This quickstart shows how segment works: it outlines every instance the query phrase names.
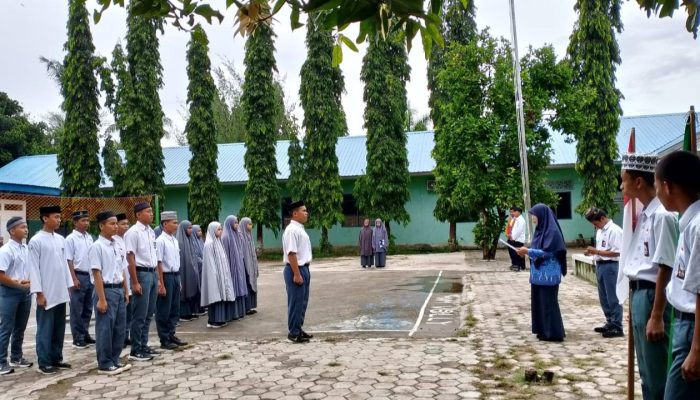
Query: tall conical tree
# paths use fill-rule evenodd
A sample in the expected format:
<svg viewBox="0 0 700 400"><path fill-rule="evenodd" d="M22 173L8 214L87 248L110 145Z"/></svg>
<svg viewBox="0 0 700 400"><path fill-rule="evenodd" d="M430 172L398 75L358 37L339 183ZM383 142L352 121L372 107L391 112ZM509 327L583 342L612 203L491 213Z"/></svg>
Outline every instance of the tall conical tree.
<svg viewBox="0 0 700 400"><path fill-rule="evenodd" d="M403 129L406 125L407 106L406 87L410 72L402 31L394 31L384 40L379 39L370 41L367 52L363 59L361 78L365 85L363 97L366 104L364 115L364 126L367 131L367 163L365 173L355 184L354 192L360 209L364 214L378 217L386 221L387 230L390 234L390 220L405 224L411 220L405 208L405 204L410 198L408 187L410 180L406 145L408 140Z"/></svg>
<svg viewBox="0 0 700 400"><path fill-rule="evenodd" d="M201 26L197 25L192 32L187 54L188 65L187 72L189 80L188 91L189 118L186 125L185 131L192 155L189 165L189 190L190 218L205 226L218 218L221 202L219 195L220 189L220 184L217 173L217 163L218 149L216 143L216 133L214 120L213 107L217 92L211 72L211 64L209 56L208 38Z"/></svg>
<svg viewBox="0 0 700 400"><path fill-rule="evenodd" d="M63 194L67 196L99 196L99 186L101 182L101 168L98 156L99 151L98 132L100 123L99 112L99 95L97 79L95 73L95 48L92 41L88 15L84 0L70 0L69 5L69 14L67 26L68 38L64 48L67 52L63 66L63 71L60 77L63 97L63 108L66 114L64 127L65 131L58 149L58 168L61 173Z"/></svg>
<svg viewBox="0 0 700 400"><path fill-rule="evenodd" d="M619 154L616 139L619 127L619 119L622 113L620 102L622 95L616 87L616 69L621 61L616 35L622 31L622 24L620 16L620 0L577 0L575 7L579 16L570 39L568 50L568 59L573 71L572 90L591 93L586 103L580 104L581 96L569 96L577 105L570 105L569 110L575 110L585 123L575 124L562 124L566 132L573 134L577 142L577 158L576 169L584 180L581 202L576 210L582 214L588 207L595 206L607 210L611 215L618 210L614 200L618 188L617 177L620 173L614 164ZM567 116L569 121L581 121L577 117Z"/></svg>
<svg viewBox="0 0 700 400"><path fill-rule="evenodd" d="M315 15L310 15L307 25L306 43L307 47L307 58L301 69L300 101L304 111L303 125L305 129L304 144L304 168L306 177L304 199L308 208L313 212L309 226L321 229L321 251L327 253L332 249L327 235L330 228L343 220L342 210L343 190L340 181L336 151L337 137L347 135L347 124L341 101L341 96L345 89L343 76L340 68L331 66L334 41L330 32L319 29L314 22Z"/></svg>
<svg viewBox="0 0 700 400"><path fill-rule="evenodd" d="M248 177L240 215L249 216L258 226L257 234L258 242L261 246L263 242L263 225L277 232L279 228L280 193L276 178L278 172L276 158L277 121L279 109L275 107L274 82L273 74L276 69L274 54L273 30L268 24L261 24L247 40L245 47L245 69L243 91L241 99L245 124L247 128L246 147L244 162Z"/></svg>
<svg viewBox="0 0 700 400"><path fill-rule="evenodd" d="M306 177L304 170L304 162L303 149L301 146L298 138L295 136L290 139L290 144L288 150L288 165L290 173L286 185L287 190L289 194L295 201L298 199L303 199L305 195Z"/></svg>
<svg viewBox="0 0 700 400"><path fill-rule="evenodd" d="M445 54L456 45L466 46L471 43L476 43L477 37L474 1L469 1L466 8L461 0L447 0L443 14L442 34L445 41L445 49L437 47L432 50L428 68L428 87L430 91L429 103L431 110L431 117L434 123L435 132L433 156L436 161L436 167L434 171L436 179L435 191L438 196L437 202L433 214L439 221L447 221L449 225L449 235L448 244L453 251L457 249L456 222L468 219L467 211L453 200L453 195L459 179L454 166L461 162L459 150L455 144L459 142L459 138L453 137L461 133L451 129L446 129L442 116L441 108L448 107L455 100L445 93L445 89L438 86L438 77L445 69ZM473 96L466 96L472 103L479 104L482 100L482 95L480 89ZM478 62L469 63L465 61L464 67L479 68ZM474 71L476 77L479 71Z"/></svg>
<svg viewBox="0 0 700 400"><path fill-rule="evenodd" d="M124 171L129 178L125 183L129 195L157 194L162 196L164 192L164 159L160 142L164 134L163 123L163 113L158 92L162 85L162 67L160 62L159 45L157 31L163 25L160 19L135 16L130 6L127 19L127 57L131 91L125 100L128 111L121 135L121 142L126 153L127 163Z"/></svg>

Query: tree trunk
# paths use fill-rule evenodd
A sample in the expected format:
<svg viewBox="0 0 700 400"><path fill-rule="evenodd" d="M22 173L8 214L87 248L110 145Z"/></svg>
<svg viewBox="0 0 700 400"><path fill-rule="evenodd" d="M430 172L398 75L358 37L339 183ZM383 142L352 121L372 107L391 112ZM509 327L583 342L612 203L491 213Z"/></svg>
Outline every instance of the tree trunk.
<svg viewBox="0 0 700 400"><path fill-rule="evenodd" d="M258 249L259 247L261 254L264 248L263 237L263 228L262 224L257 224L257 237Z"/></svg>
<svg viewBox="0 0 700 400"><path fill-rule="evenodd" d="M386 229L389 242L387 248L387 255L389 252L393 252L393 249L395 244L391 234L391 230L389 221L385 221L385 227Z"/></svg>
<svg viewBox="0 0 700 400"><path fill-rule="evenodd" d="M450 252L452 252L457 251L457 247L456 230L456 222L451 221L449 224L449 232L448 247Z"/></svg>
<svg viewBox="0 0 700 400"><path fill-rule="evenodd" d="M328 229L322 226L321 230L320 251L322 254L327 255L331 255L332 251L332 246L329 241L328 236Z"/></svg>

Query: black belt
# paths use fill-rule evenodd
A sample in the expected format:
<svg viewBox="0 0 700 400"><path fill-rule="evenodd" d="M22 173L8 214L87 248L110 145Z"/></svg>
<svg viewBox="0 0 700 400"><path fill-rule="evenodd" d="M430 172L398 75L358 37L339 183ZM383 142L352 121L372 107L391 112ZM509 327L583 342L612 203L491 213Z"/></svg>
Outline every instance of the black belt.
<svg viewBox="0 0 700 400"><path fill-rule="evenodd" d="M137 266L136 269L136 271L143 272L153 272L157 269L154 267L147 267Z"/></svg>
<svg viewBox="0 0 700 400"><path fill-rule="evenodd" d="M179 276L179 271L177 272L163 272L163 275L166 275Z"/></svg>
<svg viewBox="0 0 700 400"><path fill-rule="evenodd" d="M103 286L106 289L112 289L119 288L123 288L123 283L104 283Z"/></svg>
<svg viewBox="0 0 700 400"><path fill-rule="evenodd" d="M307 267L307 269L310 265L310 263L305 263L307 264L299 265L299 267ZM291 268L291 264L287 263L285 264Z"/></svg>
<svg viewBox="0 0 700 400"><path fill-rule="evenodd" d="M74 270L75 274L78 275L85 275L89 276L90 275L89 272Z"/></svg>
<svg viewBox="0 0 700 400"><path fill-rule="evenodd" d="M619 261L615 260L600 260L596 262L598 265L602 264L606 264L619 263Z"/></svg>
<svg viewBox="0 0 700 400"><path fill-rule="evenodd" d="M631 280L630 283L630 287L634 292L634 290L645 289L655 289L657 285L653 282L645 280Z"/></svg>
<svg viewBox="0 0 700 400"><path fill-rule="evenodd" d="M695 322L696 318L695 314L693 313L682 312L674 307L674 315L676 319L693 322Z"/></svg>

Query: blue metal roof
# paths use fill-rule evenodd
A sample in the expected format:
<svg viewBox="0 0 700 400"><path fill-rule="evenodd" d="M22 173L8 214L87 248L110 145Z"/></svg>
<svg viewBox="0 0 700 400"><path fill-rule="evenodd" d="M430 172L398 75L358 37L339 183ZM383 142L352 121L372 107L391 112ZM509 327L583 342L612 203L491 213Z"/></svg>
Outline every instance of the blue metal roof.
<svg viewBox="0 0 700 400"><path fill-rule="evenodd" d="M630 129L635 127L637 152L644 153L665 153L682 141L685 127L686 113L622 117L617 138L620 153L626 152ZM0 169L0 191L19 191L29 193L57 194L60 189L60 177L57 171L56 155L22 156ZM365 173L366 159L366 136L348 136L339 138L336 150L341 178L359 177ZM245 183L249 176L244 167L245 148L244 143L218 144L218 177L223 184ZM432 131L407 132L407 145L409 164L409 172L414 175L431 174L436 163L431 156L434 136ZM188 167L191 156L188 146L162 148L165 159L165 185L170 186L186 186L189 181ZM567 138L555 130L552 134L552 167L573 165L576 161L576 142L567 143ZM289 141L278 141L276 145L277 179L286 180L289 175L287 151L289 146ZM112 184L106 175L102 188L110 188Z"/></svg>
<svg viewBox="0 0 700 400"><path fill-rule="evenodd" d="M687 113L675 113L671 114L665 114L621 117L620 124L617 136L617 142L620 154L626 153L631 129L635 127L636 145L636 152L643 153L663 154L682 141L684 135ZM552 166L559 166L574 165L577 159L576 152L576 141L567 144L567 137L558 131L553 131L552 136Z"/></svg>
<svg viewBox="0 0 700 400"><path fill-rule="evenodd" d="M17 191L50 194L58 194L61 179L57 171L56 155L39 155L18 158L0 169L0 191ZM336 150L339 162L339 172L342 179L363 175L366 164L366 136L348 136L339 138ZM226 184L247 182L248 175L244 167L245 144L241 143L218 144L218 175L221 182ZM433 131L407 133L407 144L409 163L409 173L414 174L428 174L434 169L435 163L431 156L433 145ZM190 180L188 171L191 154L188 146L163 148L165 168L164 177L166 186L186 186ZM290 141L277 141L276 154L278 172L277 179L286 180L289 175L288 158L287 153ZM109 178L103 174L104 178L103 188L111 188L112 184Z"/></svg>

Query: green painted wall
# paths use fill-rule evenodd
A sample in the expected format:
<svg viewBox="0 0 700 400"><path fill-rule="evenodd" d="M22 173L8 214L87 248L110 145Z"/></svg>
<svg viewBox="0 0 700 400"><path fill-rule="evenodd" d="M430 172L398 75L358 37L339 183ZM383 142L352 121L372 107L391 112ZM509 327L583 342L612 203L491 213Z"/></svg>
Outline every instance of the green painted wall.
<svg viewBox="0 0 700 400"><path fill-rule="evenodd" d="M409 187L411 198L406 206L412 221L404 227L393 222L391 227L398 244L420 244L447 245L449 224L436 221L432 214L437 198L436 193L427 190L427 182L434 178L426 176L413 176ZM580 234L587 238L595 235L592 225L574 211L581 199L582 181L572 168L548 169L548 183L554 191L564 193L570 193L572 217L567 219L559 219L566 241L575 241ZM224 185L221 190L222 208L219 213L221 222L230 214L238 215L244 191L245 185ZM177 211L181 219L187 218L187 187L170 187L166 191L165 209ZM329 239L333 245L356 245L359 227L346 227L337 225L329 231ZM457 228L457 237L460 244L473 245L473 223L458 223ZM270 230L265 229L264 234L265 248L279 248L281 241L281 232L276 235ZM355 179L342 180L343 191L347 194L351 194ZM318 244L321 232L315 228L308 231L314 245ZM614 219L619 225L621 222L621 212ZM282 196L287 196L286 190L282 189ZM373 222L374 216L368 216Z"/></svg>

